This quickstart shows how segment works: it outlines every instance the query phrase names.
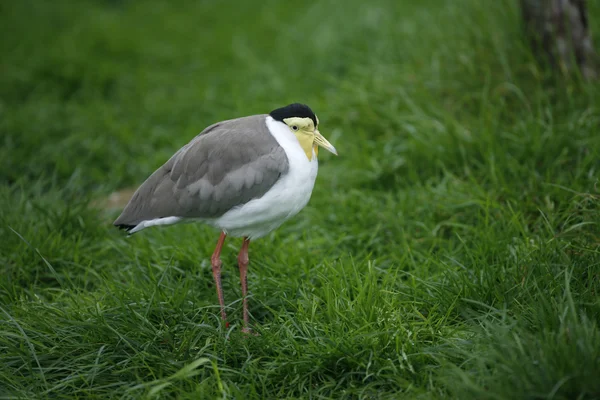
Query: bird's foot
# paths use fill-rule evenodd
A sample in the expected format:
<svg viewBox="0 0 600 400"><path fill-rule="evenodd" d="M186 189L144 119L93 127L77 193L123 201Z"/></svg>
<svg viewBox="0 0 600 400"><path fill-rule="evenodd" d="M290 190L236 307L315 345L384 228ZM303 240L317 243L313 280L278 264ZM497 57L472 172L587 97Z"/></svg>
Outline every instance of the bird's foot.
<svg viewBox="0 0 600 400"><path fill-rule="evenodd" d="M255 332L250 328L249 327L245 327L241 330L243 334L248 335L255 336L259 336L259 334Z"/></svg>

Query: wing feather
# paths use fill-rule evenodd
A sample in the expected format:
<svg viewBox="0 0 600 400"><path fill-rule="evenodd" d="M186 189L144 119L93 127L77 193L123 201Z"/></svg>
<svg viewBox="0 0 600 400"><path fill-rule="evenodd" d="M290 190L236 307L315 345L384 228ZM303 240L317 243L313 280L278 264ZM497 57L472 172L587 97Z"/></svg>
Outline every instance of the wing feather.
<svg viewBox="0 0 600 400"><path fill-rule="evenodd" d="M289 168L288 160L284 150L270 133L266 125L266 115L259 115L221 122L207 128L176 153L141 185L114 224L130 230L142 221L173 216L188 218L212 218L219 217L232 208L244 204L253 199L262 197Z"/></svg>

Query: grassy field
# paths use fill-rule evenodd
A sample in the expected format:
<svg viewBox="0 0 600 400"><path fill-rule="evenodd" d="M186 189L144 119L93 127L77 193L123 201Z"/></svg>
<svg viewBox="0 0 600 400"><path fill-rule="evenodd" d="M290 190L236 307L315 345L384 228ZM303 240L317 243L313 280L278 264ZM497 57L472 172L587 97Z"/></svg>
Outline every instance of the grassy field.
<svg viewBox="0 0 600 400"><path fill-rule="evenodd" d="M285 2L281 1L44 1L22 0L0 4L0 398L189 398L600 399L600 187L600 84L547 74L534 61L523 36L515 0L406 0ZM134 187L204 127L221 119L266 112L294 101L307 103L319 114L321 132L338 148L339 158L322 151L320 172L311 202L304 211L268 237L252 243L249 275L251 321L259 336L249 338L241 333L241 300L236 260L241 239L227 240L223 255L225 296L232 322L228 329L220 321L209 259L219 234L199 224L147 230L128 238L110 224L120 209L103 201L113 192ZM600 3L588 2L596 44L600 43Z"/></svg>

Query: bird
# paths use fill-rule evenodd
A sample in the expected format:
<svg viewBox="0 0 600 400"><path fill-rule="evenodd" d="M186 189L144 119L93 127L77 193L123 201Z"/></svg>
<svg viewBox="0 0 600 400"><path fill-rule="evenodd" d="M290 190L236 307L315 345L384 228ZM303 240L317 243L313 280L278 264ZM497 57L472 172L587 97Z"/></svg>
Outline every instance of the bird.
<svg viewBox="0 0 600 400"><path fill-rule="evenodd" d="M118 218L114 221L114 225L132 234L153 226L170 225L185 222L201 222L219 230L220 234L211 258L211 265L222 319L228 327L221 277L221 252L227 236L243 238L238 260L243 306L243 333L252 333L249 322L247 273L249 262L249 241L263 237L300 212L308 203L313 190L318 170L319 146L336 155L338 150L318 131L319 119L306 104L293 103L264 114L254 115L218 122L206 128L180 149L164 164L148 177L136 191Z"/></svg>

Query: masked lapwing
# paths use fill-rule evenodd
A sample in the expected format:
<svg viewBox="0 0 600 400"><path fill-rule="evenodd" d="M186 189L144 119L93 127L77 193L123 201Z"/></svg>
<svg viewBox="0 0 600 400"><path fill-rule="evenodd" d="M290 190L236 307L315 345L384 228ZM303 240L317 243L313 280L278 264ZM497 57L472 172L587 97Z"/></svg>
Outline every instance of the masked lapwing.
<svg viewBox="0 0 600 400"><path fill-rule="evenodd" d="M202 222L219 229L221 233L211 258L212 271L219 301L221 318L227 320L221 281L221 264L220 255L226 236L244 237L238 260L243 299L243 332L249 332L247 272L249 262L248 249L250 241L265 236L304 208L311 197L318 169L318 145L337 155L336 149L318 131L319 119L307 105L292 104L262 115L256 115L219 122L208 127L178 151L139 187L114 224L132 234L152 226L194 221Z"/></svg>

